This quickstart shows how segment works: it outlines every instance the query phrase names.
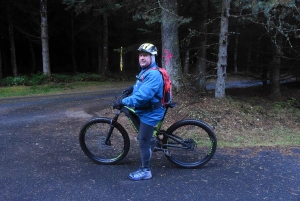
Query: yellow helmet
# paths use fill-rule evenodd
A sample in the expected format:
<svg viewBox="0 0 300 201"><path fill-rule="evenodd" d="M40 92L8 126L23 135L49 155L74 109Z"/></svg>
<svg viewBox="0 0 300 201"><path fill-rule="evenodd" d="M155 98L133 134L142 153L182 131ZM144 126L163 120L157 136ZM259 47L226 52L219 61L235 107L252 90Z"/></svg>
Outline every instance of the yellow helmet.
<svg viewBox="0 0 300 201"><path fill-rule="evenodd" d="M138 49L138 51L150 53L152 55L157 55L157 49L153 44L149 43L145 43L141 45Z"/></svg>

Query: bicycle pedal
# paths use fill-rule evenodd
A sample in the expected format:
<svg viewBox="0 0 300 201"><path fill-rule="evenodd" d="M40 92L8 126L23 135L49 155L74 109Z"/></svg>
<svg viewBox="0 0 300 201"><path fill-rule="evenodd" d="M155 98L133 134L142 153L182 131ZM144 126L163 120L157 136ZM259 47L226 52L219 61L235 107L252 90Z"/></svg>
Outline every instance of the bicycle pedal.
<svg viewBox="0 0 300 201"><path fill-rule="evenodd" d="M163 151L165 155L170 157L171 155L168 149L164 149Z"/></svg>

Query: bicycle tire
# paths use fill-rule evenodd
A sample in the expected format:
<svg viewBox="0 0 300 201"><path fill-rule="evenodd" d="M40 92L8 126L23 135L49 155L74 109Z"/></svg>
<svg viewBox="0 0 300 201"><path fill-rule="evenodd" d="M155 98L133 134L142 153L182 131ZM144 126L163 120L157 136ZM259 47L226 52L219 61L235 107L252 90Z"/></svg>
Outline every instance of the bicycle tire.
<svg viewBox="0 0 300 201"><path fill-rule="evenodd" d="M104 142L110 127L111 119L107 118L95 118L85 123L80 130L79 139L80 146L85 155L97 163L104 164L114 164L120 161L125 158L128 153L130 146L130 142L128 134L124 128L117 122L113 123L114 128L110 140L110 144L106 145Z"/></svg>
<svg viewBox="0 0 300 201"><path fill-rule="evenodd" d="M168 128L166 132L169 136L165 135L163 139L164 148L168 149L165 153L166 158L171 162L176 165L183 168L197 168L204 165L211 160L216 150L217 146L217 139L215 134L211 128L208 125L201 121L192 119L187 119L176 122ZM180 143L176 142L176 140L186 143L186 147Z"/></svg>

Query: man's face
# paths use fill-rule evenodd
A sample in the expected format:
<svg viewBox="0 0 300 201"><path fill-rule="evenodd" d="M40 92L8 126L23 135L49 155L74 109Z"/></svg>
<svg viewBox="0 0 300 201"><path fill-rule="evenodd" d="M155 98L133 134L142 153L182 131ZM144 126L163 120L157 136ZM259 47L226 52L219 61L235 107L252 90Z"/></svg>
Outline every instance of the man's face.
<svg viewBox="0 0 300 201"><path fill-rule="evenodd" d="M144 52L140 52L139 55L139 63L142 68L148 67L151 63L151 54Z"/></svg>

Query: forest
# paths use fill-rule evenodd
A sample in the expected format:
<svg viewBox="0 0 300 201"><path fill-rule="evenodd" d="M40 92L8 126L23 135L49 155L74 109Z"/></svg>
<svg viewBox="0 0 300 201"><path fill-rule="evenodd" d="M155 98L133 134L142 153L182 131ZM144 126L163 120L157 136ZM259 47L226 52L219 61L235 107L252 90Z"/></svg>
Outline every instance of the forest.
<svg viewBox="0 0 300 201"><path fill-rule="evenodd" d="M279 82L290 77L299 81L300 73L300 0L150 0L0 0L0 79L42 73L47 75L54 74L66 74L87 73L100 74L107 77L123 74L136 74L139 70L136 50L140 44L147 42L155 44L159 50L157 61L159 65L166 68L171 75L175 89L180 90L182 86L193 85L202 88L210 78L218 78L216 89L221 88L221 98L224 94L226 74L231 73L250 76L263 81L265 85L270 84L272 88L271 93L280 94Z"/></svg>

